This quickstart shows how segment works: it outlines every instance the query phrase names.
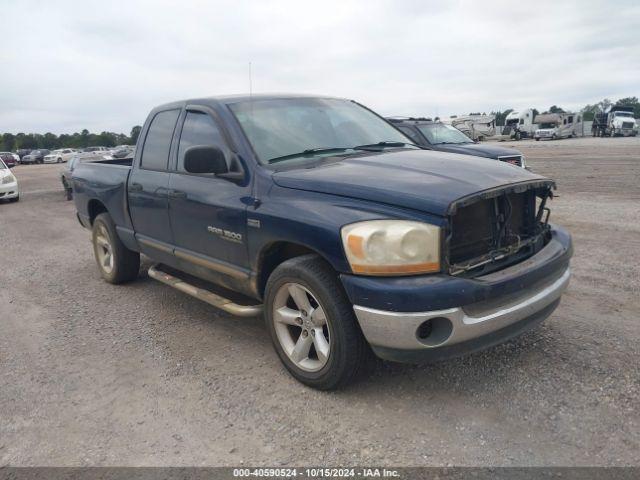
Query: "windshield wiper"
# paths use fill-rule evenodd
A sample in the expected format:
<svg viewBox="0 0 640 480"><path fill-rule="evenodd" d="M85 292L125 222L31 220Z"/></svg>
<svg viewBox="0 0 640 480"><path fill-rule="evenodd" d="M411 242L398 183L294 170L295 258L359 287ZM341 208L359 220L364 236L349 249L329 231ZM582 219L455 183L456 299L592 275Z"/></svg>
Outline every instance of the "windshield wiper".
<svg viewBox="0 0 640 480"><path fill-rule="evenodd" d="M366 150L377 151L382 148L389 147L402 147L408 145L416 147L421 149L424 147L414 144L405 142L385 141L380 142L371 144L366 144L353 147L351 149L358 150Z"/></svg>
<svg viewBox="0 0 640 480"><path fill-rule="evenodd" d="M272 158L268 160L268 164L276 163L285 160L298 157L312 155L321 153L342 152L348 149L344 147L321 147L319 148L313 148L304 150L300 152L294 153Z"/></svg>

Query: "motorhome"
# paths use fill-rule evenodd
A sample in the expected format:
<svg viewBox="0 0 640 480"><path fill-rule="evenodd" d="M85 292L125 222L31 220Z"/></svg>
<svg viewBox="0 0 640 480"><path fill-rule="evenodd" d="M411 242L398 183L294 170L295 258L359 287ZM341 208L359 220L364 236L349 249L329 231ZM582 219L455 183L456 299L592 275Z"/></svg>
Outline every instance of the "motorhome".
<svg viewBox="0 0 640 480"><path fill-rule="evenodd" d="M623 106L613 106L606 112L596 114L592 126L592 135L594 136L636 136L638 132L638 124L633 115L633 107Z"/></svg>
<svg viewBox="0 0 640 480"><path fill-rule="evenodd" d="M552 139L571 138L582 134L582 119L580 114L565 112L560 113L551 113L539 114L535 117L534 122L539 127L535 130L534 137L536 141L543 139Z"/></svg>

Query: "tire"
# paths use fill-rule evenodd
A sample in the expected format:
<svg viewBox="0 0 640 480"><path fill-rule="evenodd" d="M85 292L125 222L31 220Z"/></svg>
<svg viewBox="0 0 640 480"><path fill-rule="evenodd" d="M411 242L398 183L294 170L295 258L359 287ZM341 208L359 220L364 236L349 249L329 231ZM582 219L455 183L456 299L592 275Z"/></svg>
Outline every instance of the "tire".
<svg viewBox="0 0 640 480"><path fill-rule="evenodd" d="M19 201L19 195L13 198L9 199L9 202L15 203Z"/></svg>
<svg viewBox="0 0 640 480"><path fill-rule="evenodd" d="M613 128L610 133L610 137L613 137L611 138L615 137L615 131Z"/></svg>
<svg viewBox="0 0 640 480"><path fill-rule="evenodd" d="M62 159L60 158L58 158L56 162L57 163L62 163Z"/></svg>
<svg viewBox="0 0 640 480"><path fill-rule="evenodd" d="M65 187L65 197L67 201L73 200L73 192L72 188L68 187Z"/></svg>
<svg viewBox="0 0 640 480"><path fill-rule="evenodd" d="M372 353L359 327L351 304L348 300L336 273L326 262L316 255L306 255L288 260L277 267L268 279L265 292L265 320L276 351L285 367L297 381L320 390L333 390L351 383L365 369L372 357ZM301 346L300 353L296 354L296 348ZM321 347L326 351L321 356ZM299 300L294 300L294 293Z"/></svg>
<svg viewBox="0 0 640 480"><path fill-rule="evenodd" d="M96 217L93 223L92 234L92 240L96 261L102 277L108 282L114 284L119 284L131 281L137 278L140 265L140 257L139 253L129 250L121 241L116 232L115 225L112 219L108 213L102 213Z"/></svg>
<svg viewBox="0 0 640 480"><path fill-rule="evenodd" d="M540 141L540 138L535 138L535 141Z"/></svg>
<svg viewBox="0 0 640 480"><path fill-rule="evenodd" d="M515 140L518 141L520 141L522 137L521 133L520 132L516 132L515 136Z"/></svg>

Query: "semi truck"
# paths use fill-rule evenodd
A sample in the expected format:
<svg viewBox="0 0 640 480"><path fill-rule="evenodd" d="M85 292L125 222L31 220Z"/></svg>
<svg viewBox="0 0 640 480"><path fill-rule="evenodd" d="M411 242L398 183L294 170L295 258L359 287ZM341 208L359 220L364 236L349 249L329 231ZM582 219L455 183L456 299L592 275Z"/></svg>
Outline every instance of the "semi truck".
<svg viewBox="0 0 640 480"><path fill-rule="evenodd" d="M592 136L596 137L611 136L609 137L620 136L636 136L638 132L638 123L633 115L633 107L623 106L612 106L608 111L600 113L596 113L592 125Z"/></svg>
<svg viewBox="0 0 640 480"><path fill-rule="evenodd" d="M406 362L434 361L457 356L501 343L537 326L555 310L570 279L571 236L565 229L549 222L549 205L555 185L552 180L505 162L420 148L383 118L355 101L331 97L288 95L243 95L189 99L153 108L143 126L133 158L104 160L78 164L71 176L79 224L89 229L98 270L104 281L118 285L138 278L141 253L154 261L145 274L168 287L201 300L237 318L264 316L265 330L285 368L300 382L318 389L335 389L353 381L375 354L382 359Z"/></svg>
<svg viewBox="0 0 640 480"><path fill-rule="evenodd" d="M502 128L502 135L511 139L517 140L534 137L536 126L533 121L534 119L534 113L533 109L523 109L525 110L513 111L508 114L505 119L505 124Z"/></svg>

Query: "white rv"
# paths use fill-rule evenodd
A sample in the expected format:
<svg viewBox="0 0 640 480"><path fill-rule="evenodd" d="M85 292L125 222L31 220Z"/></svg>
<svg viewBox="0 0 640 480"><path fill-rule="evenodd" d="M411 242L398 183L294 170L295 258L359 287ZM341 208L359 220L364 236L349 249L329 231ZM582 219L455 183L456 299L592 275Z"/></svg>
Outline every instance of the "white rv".
<svg viewBox="0 0 640 480"><path fill-rule="evenodd" d="M582 134L582 120L580 114L567 112L565 113L541 114L536 116L534 120L538 128L535 130L534 137L536 141L543 139L558 139L575 137Z"/></svg>
<svg viewBox="0 0 640 480"><path fill-rule="evenodd" d="M523 138L531 138L535 135L536 126L533 121L534 119L534 114L533 109L523 109L525 110L514 111L510 112L506 117L504 126L502 132L502 136L507 136L512 139L519 140Z"/></svg>
<svg viewBox="0 0 640 480"><path fill-rule="evenodd" d="M443 123L449 123L473 140L481 141L496 134L495 123L495 116L489 115L470 115L466 116L454 117Z"/></svg>

